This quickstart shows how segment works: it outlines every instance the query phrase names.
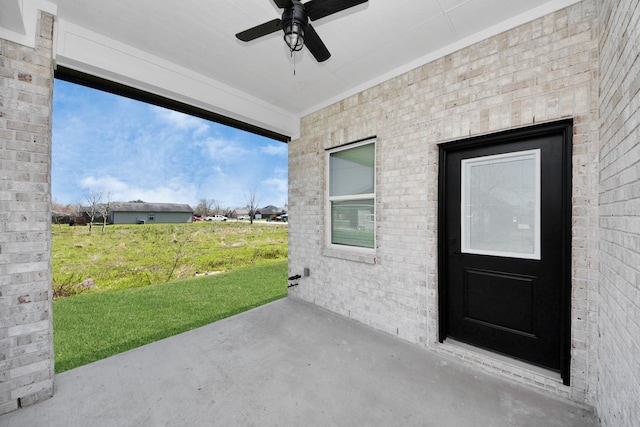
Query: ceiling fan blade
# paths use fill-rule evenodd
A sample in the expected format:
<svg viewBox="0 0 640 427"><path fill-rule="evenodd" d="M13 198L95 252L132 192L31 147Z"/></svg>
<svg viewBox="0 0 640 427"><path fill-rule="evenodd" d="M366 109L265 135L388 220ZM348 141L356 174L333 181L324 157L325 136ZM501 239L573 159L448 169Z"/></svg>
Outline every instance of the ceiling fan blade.
<svg viewBox="0 0 640 427"><path fill-rule="evenodd" d="M341 11L366 2L369 0L312 0L304 4L305 10L310 20L316 20Z"/></svg>
<svg viewBox="0 0 640 427"><path fill-rule="evenodd" d="M276 5L280 8L284 9L285 8L292 7L293 5L292 1L290 0L273 0Z"/></svg>
<svg viewBox="0 0 640 427"><path fill-rule="evenodd" d="M305 36L305 45L318 62L322 62L327 60L331 55L323 42L312 26L309 24L306 31Z"/></svg>
<svg viewBox="0 0 640 427"><path fill-rule="evenodd" d="M242 41L247 42L258 38L278 31L282 29L282 23L281 19L275 19L270 21L246 30L236 34L237 38Z"/></svg>

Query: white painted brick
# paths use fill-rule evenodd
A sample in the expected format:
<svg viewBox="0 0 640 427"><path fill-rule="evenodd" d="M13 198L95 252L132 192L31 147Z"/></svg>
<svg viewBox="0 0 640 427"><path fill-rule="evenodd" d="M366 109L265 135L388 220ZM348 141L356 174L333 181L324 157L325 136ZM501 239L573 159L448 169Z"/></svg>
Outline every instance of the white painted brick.
<svg viewBox="0 0 640 427"><path fill-rule="evenodd" d="M0 61L5 71L2 84L3 109L0 118L0 157L2 164L0 171L0 293L2 310L0 316L0 341L2 348L0 361L0 414L10 411L50 396L53 392L53 340L51 316L50 219L50 183L52 74L51 43L53 27L53 16L42 14L39 20L40 34L33 49L0 39Z"/></svg>
<svg viewBox="0 0 640 427"><path fill-rule="evenodd" d="M597 300L598 214L598 48L596 16L583 11L594 8L595 0L588 0L579 7L562 10L449 55L307 116L301 122L301 138L289 144L290 271L311 267L314 274L289 291L291 296L315 303L377 328L438 350L437 337L437 221L438 143L489 132L568 117L575 118L574 140L576 156L584 153L574 169L574 194L582 196L574 211L574 252L573 283L585 285L573 294L574 341L573 358L576 362L571 372L571 388L485 358L475 362L492 370L544 389L592 403L597 377L594 361L596 357L597 321L586 321L588 307ZM357 263L357 257L340 257L340 253L324 249L325 170L324 149L371 136L377 136L377 195L375 264ZM457 351L460 357L473 359L473 354Z"/></svg>
<svg viewBox="0 0 640 427"><path fill-rule="evenodd" d="M43 360L41 361L24 366L16 368L10 370L10 378L13 379L43 371L49 371L52 361L50 360Z"/></svg>
<svg viewBox="0 0 640 427"><path fill-rule="evenodd" d="M48 330L50 328L50 324L49 320L43 320L43 321L13 326L7 328L8 332L7 335L10 337L14 337L22 335L25 335Z"/></svg>
<svg viewBox="0 0 640 427"><path fill-rule="evenodd" d="M597 318L599 333L597 342L598 356L596 366L600 380L597 385L597 407L603 426L640 426L640 400L637 393L640 388L640 343L638 339L640 332L640 314L637 308L640 304L640 249L638 245L640 229L638 218L640 202L638 164L640 157L638 130L640 115L637 100L638 75L637 60L640 41L640 6L636 0L605 0L600 3L599 15L601 56L600 67L601 83L599 132L601 141L600 160L600 232L599 237L600 301ZM583 14L595 15L595 8L585 4Z"/></svg>

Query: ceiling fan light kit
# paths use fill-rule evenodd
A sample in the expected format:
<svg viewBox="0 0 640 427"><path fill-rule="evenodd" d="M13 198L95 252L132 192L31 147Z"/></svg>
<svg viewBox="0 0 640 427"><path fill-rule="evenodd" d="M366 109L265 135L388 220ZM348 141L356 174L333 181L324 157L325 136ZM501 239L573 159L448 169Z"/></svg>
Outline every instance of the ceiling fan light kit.
<svg viewBox="0 0 640 427"><path fill-rule="evenodd" d="M308 22L308 18L304 7L302 3L298 1L293 1L293 7L284 10L282 17L284 35L284 39L291 52L300 51L304 45L304 38Z"/></svg>
<svg viewBox="0 0 640 427"><path fill-rule="evenodd" d="M278 7L284 9L281 19L275 19L251 28L236 34L237 39L247 42L281 30L284 32L284 40L292 53L300 50L306 45L309 51L318 62L326 61L331 55L311 24L309 24L309 20L316 20L366 2L369 0L311 0L303 4L297 0L273 0Z"/></svg>

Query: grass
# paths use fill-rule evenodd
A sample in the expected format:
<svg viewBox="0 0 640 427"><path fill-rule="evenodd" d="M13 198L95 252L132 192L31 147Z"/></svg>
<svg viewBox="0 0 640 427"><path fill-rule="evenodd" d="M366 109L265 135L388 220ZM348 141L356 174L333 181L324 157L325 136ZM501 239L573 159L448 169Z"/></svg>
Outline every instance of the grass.
<svg viewBox="0 0 640 427"><path fill-rule="evenodd" d="M287 290L287 227L279 224L270 225L231 221L226 223L108 225L104 232L96 225L90 234L88 227L52 226L52 265L55 368L58 373L213 322L286 296Z"/></svg>
<svg viewBox="0 0 640 427"><path fill-rule="evenodd" d="M103 234L100 226L95 226L90 234L88 227L70 227L66 225L54 225L52 229L52 277L54 298L82 293L145 286L194 277L198 274L220 272L287 259L287 227L282 225L263 225L232 221L226 223L158 224L132 225L109 225Z"/></svg>
<svg viewBox="0 0 640 427"><path fill-rule="evenodd" d="M81 295L54 300L53 306L55 362L56 374L106 357L213 322L286 296L287 290L287 261L279 261L264 265L242 268L223 274L142 287Z"/></svg>

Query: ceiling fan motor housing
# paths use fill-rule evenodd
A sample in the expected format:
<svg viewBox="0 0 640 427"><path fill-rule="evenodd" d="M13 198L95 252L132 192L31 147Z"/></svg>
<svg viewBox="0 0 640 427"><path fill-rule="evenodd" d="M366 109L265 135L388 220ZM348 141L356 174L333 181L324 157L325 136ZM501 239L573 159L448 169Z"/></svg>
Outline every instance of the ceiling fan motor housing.
<svg viewBox="0 0 640 427"><path fill-rule="evenodd" d="M300 51L305 45L318 63L328 60L331 55L309 20L315 21L350 8L368 1L369 0L310 0L303 4L300 0L272 0L278 7L284 10L280 19L274 19L236 34L239 40L246 42L283 30L284 34L284 40L291 52Z"/></svg>
<svg viewBox="0 0 640 427"><path fill-rule="evenodd" d="M298 51L302 49L304 45L304 38L308 23L308 17L303 4L299 1L292 1L293 6L285 9L282 15L282 20L284 35L284 40L292 51Z"/></svg>

